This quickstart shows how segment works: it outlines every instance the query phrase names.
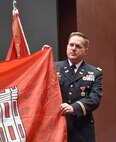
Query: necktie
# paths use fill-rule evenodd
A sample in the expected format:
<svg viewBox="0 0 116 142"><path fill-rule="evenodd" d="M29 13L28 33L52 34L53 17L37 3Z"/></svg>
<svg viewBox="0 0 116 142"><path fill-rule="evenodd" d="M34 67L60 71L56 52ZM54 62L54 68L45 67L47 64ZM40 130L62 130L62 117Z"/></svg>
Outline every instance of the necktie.
<svg viewBox="0 0 116 142"><path fill-rule="evenodd" d="M74 64L70 66L70 71L73 76L75 73L74 68L75 70L76 66Z"/></svg>

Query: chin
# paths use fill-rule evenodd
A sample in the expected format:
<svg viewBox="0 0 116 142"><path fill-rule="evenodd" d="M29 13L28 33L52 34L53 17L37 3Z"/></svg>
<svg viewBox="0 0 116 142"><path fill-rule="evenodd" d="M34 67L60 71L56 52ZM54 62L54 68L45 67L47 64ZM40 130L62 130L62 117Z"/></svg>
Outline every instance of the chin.
<svg viewBox="0 0 116 142"><path fill-rule="evenodd" d="M74 58L70 58L70 60L72 63L76 63L77 61L78 60Z"/></svg>

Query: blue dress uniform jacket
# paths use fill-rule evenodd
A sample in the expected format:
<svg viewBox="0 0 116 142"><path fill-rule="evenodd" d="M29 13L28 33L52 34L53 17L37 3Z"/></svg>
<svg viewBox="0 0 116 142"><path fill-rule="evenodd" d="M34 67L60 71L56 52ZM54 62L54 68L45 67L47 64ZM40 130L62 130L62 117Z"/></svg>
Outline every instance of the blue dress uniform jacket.
<svg viewBox="0 0 116 142"><path fill-rule="evenodd" d="M59 80L61 90L63 101L63 103L66 103L71 104L75 111L75 114L66 114L68 135L68 142L95 142L94 122L93 116L92 113L100 104L100 102L102 95L102 72L100 68L96 68L88 64L87 64L83 61L78 70L73 77L70 72L70 67L67 59L66 61L62 61L56 62L57 73Z"/></svg>

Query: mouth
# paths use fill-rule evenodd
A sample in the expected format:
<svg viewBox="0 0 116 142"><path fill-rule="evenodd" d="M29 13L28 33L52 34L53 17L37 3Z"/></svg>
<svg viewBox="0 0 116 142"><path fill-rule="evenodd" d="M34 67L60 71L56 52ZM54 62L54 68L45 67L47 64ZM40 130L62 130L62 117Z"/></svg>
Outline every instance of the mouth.
<svg viewBox="0 0 116 142"><path fill-rule="evenodd" d="M76 56L76 54L74 53L70 53L70 56Z"/></svg>

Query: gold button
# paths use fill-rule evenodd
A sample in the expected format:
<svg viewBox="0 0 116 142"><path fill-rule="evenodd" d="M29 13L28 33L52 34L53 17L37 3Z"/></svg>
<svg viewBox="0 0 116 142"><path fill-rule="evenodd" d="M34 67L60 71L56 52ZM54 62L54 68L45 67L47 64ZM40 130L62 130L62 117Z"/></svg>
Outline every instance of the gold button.
<svg viewBox="0 0 116 142"><path fill-rule="evenodd" d="M68 100L69 103L71 103L71 100Z"/></svg>
<svg viewBox="0 0 116 142"><path fill-rule="evenodd" d="M94 123L93 119L92 121L91 119L91 123Z"/></svg>
<svg viewBox="0 0 116 142"><path fill-rule="evenodd" d="M69 92L69 95L72 95L72 92Z"/></svg>
<svg viewBox="0 0 116 142"><path fill-rule="evenodd" d="M73 84L71 84L70 86L72 89L73 85Z"/></svg>

